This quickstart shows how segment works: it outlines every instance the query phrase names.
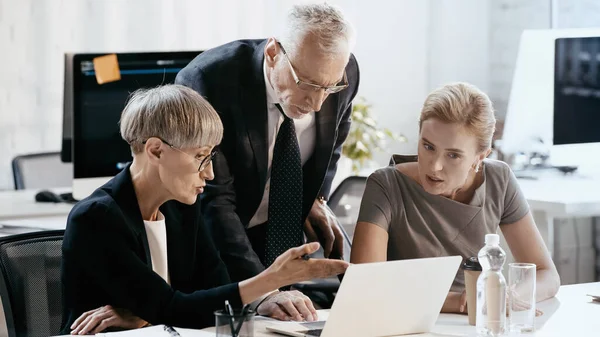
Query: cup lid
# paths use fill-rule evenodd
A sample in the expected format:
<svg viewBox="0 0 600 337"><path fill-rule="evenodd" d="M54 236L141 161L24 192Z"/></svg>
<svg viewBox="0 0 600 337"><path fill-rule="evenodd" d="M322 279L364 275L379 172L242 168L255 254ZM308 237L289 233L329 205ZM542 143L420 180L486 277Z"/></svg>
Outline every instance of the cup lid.
<svg viewBox="0 0 600 337"><path fill-rule="evenodd" d="M477 257L471 257L467 259L466 259L462 266L464 270L477 271L482 271L482 268L479 262Z"/></svg>

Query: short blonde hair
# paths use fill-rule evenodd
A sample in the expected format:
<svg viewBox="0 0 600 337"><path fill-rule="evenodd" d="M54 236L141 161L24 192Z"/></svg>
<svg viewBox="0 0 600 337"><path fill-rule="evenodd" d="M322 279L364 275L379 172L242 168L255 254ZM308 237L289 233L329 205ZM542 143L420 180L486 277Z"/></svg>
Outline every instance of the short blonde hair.
<svg viewBox="0 0 600 337"><path fill-rule="evenodd" d="M120 132L123 139L130 144L133 154L140 153L143 149L143 144L149 137L157 137L162 139L177 148L197 148L205 146L214 146L220 144L223 134L223 128L220 118L212 106L202 96L192 89L179 85L165 85L150 89L141 89L132 93L121 115L120 124Z"/></svg>
<svg viewBox="0 0 600 337"><path fill-rule="evenodd" d="M429 94L423 105L419 120L419 129L421 129L422 123L429 119L434 118L446 123L458 123L466 127L471 133L477 137L478 143L478 151L485 151L491 148L496 121L493 108L491 101L487 95L479 89L471 84L458 82L445 85Z"/></svg>

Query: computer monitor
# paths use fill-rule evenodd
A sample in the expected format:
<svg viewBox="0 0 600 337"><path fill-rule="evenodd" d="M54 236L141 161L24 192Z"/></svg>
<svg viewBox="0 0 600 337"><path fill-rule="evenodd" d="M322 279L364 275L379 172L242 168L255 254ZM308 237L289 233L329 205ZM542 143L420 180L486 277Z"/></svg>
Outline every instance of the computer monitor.
<svg viewBox="0 0 600 337"><path fill-rule="evenodd" d="M553 144L558 145L591 143L600 143L600 133L597 129L600 125L600 37L571 37L569 38L558 38L555 42L555 60L553 130Z"/></svg>
<svg viewBox="0 0 600 337"><path fill-rule="evenodd" d="M61 161L67 163L72 162L72 143L73 133L72 131L73 127L72 123L73 111L73 56L76 54L69 53L65 53L64 58L64 74L63 107L63 124L62 131L61 154Z"/></svg>
<svg viewBox="0 0 600 337"><path fill-rule="evenodd" d="M565 111L562 107L555 107L555 103L561 102L561 98L554 99L555 93L556 50L557 40L566 39L575 39L596 38L600 37L600 28L587 28L583 29L543 29L527 30L523 32L519 46L505 119L501 144L498 144L501 151L509 156L522 152L529 153L550 150L550 160L549 164L558 166L565 165L579 165L579 171L592 171L600 167L600 157L596 156L582 155L582 153L596 153L600 148L600 143L586 143L553 145L566 142L559 134L554 140L555 114L554 109ZM570 125L557 125L557 127L570 127ZM560 124L560 116L555 123ZM585 140L581 139L576 140L572 139L571 142ZM543 146L538 140L543 140ZM557 116L562 112L556 111Z"/></svg>
<svg viewBox="0 0 600 337"><path fill-rule="evenodd" d="M73 197L79 200L84 198L123 169L126 164L132 160L130 147L120 136L118 121L129 95L134 91L141 88L155 87L164 84L173 83L178 72L200 53L200 51L188 51L184 52L136 53L118 53L117 57L121 76L120 80L99 85L94 72L93 58L106 54L74 54L71 59L72 73L72 158L74 170Z"/></svg>

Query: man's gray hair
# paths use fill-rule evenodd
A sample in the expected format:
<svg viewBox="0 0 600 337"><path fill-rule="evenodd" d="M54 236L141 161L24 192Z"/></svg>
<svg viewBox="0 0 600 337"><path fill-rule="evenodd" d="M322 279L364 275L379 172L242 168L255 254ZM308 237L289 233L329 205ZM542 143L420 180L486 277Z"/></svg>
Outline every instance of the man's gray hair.
<svg viewBox="0 0 600 337"><path fill-rule="evenodd" d="M327 54L336 55L344 53L349 53L353 49L355 41L354 30L350 22L346 20L341 10L336 7L326 3L312 4L297 5L293 6L289 12L281 34L278 39L289 54L295 55L298 47L304 38L309 34L314 34L317 38L320 49Z"/></svg>
<svg viewBox="0 0 600 337"><path fill-rule="evenodd" d="M120 132L123 139L129 143L134 154L139 153L143 150L143 144L149 137L158 137L177 148L197 148L205 146L214 146L220 144L223 134L223 128L220 118L212 106L202 96L192 89L179 85L165 85L150 89L141 89L132 93L122 113L120 121Z"/></svg>

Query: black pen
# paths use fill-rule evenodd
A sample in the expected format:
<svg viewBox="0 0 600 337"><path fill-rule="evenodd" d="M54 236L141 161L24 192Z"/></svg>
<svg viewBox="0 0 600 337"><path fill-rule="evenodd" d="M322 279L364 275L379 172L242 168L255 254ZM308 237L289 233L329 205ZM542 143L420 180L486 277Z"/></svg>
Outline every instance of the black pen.
<svg viewBox="0 0 600 337"><path fill-rule="evenodd" d="M311 257L307 254L302 255L301 257L303 260L308 261Z"/></svg>
<svg viewBox="0 0 600 337"><path fill-rule="evenodd" d="M235 333L236 329L234 327L234 312L228 300L225 300L225 307L226 311L229 315L229 324L232 337L237 337L237 335Z"/></svg>
<svg viewBox="0 0 600 337"><path fill-rule="evenodd" d="M247 303L246 305L243 306L241 313L241 320L238 322L237 327L233 336L239 336L239 334L243 325L244 321L245 323L246 316L250 307Z"/></svg>
<svg viewBox="0 0 600 337"><path fill-rule="evenodd" d="M170 336L175 337L181 337L181 336L173 327L165 325L164 328L164 330L168 332Z"/></svg>

